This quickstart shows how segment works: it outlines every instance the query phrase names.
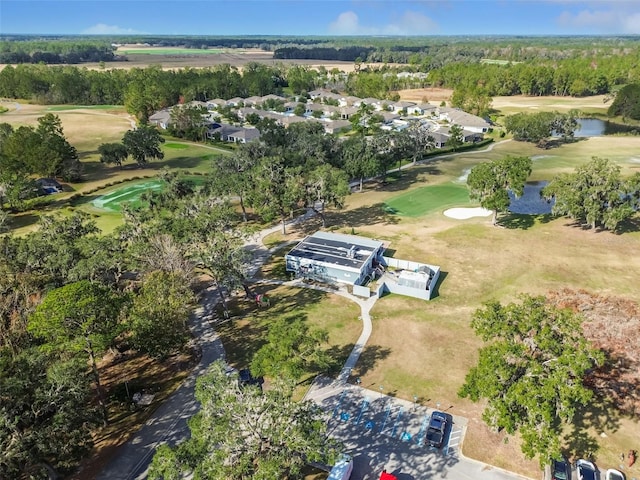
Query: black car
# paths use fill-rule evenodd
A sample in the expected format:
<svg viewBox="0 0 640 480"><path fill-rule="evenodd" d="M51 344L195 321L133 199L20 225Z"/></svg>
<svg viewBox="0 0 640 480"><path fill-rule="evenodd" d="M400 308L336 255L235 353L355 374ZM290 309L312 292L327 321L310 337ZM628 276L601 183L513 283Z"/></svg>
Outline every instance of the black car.
<svg viewBox="0 0 640 480"><path fill-rule="evenodd" d="M262 377L258 378L253 377L249 369L241 369L238 373L238 381L240 386L256 385L262 388L263 381Z"/></svg>
<svg viewBox="0 0 640 480"><path fill-rule="evenodd" d="M447 416L443 413L438 411L434 411L431 416L427 430L426 437L428 444L433 447L437 448L441 447L444 439L447 422Z"/></svg>
<svg viewBox="0 0 640 480"><path fill-rule="evenodd" d="M563 457L559 460L553 459L551 463L551 480L571 480L571 467L569 462Z"/></svg>

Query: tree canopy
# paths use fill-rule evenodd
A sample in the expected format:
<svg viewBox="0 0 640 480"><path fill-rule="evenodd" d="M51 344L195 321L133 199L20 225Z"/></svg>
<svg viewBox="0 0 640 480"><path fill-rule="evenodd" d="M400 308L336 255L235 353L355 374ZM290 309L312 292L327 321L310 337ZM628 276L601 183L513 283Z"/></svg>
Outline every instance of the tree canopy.
<svg viewBox="0 0 640 480"><path fill-rule="evenodd" d="M580 317L566 309L562 310L545 303L545 298L523 295L520 302L505 305L492 301L474 313L471 325L477 335L487 343L480 351L478 363L468 373L458 395L477 401L484 399L488 402L482 417L490 427L512 434L519 432L522 439L522 451L529 458L539 455L541 465L560 454L560 438L563 426L571 421L580 405L586 405L592 397L592 392L583 385L583 379L588 370L603 362L604 356L587 342L582 333Z"/></svg>
<svg viewBox="0 0 640 480"><path fill-rule="evenodd" d="M509 191L518 196L523 195L525 182L531 173L532 163L530 157L516 157L508 156L494 161L481 163L474 167L469 174L467 181L471 198L479 201L482 207L494 211L493 224L496 225L498 213L506 211L510 204Z"/></svg>
<svg viewBox="0 0 640 480"><path fill-rule="evenodd" d="M160 149L160 145L166 141L164 139L155 128L143 125L133 130L129 130L124 134L123 143L127 151L137 163L141 167L147 164L150 159L164 159L164 152Z"/></svg>
<svg viewBox="0 0 640 480"><path fill-rule="evenodd" d="M640 119L640 84L634 83L625 86L618 91L613 102L608 110L608 115L611 116L621 115L623 117L627 117L636 120Z"/></svg>
<svg viewBox="0 0 640 480"><path fill-rule="evenodd" d="M223 480L230 478L239 479L269 480L284 478L299 478L302 466L313 461L331 464L340 452L339 445L328 437L320 408L310 401L296 402L291 399L292 386L276 381L264 394L258 386L241 386L236 375L226 375L224 363L218 362L211 366L209 372L197 380L196 397L202 408L189 422L190 438L174 448L164 445L157 449L149 473L149 479L176 480L192 472L194 477Z"/></svg>
<svg viewBox="0 0 640 480"><path fill-rule="evenodd" d="M558 215L565 215L594 229L599 226L609 230L615 230L620 223L634 215L638 206L637 200L640 196L640 174L636 173L633 177L626 180L621 177L619 166L604 158L593 157L591 161L577 168L574 173L566 173L556 176L543 190L543 195L550 199L556 199L551 213Z"/></svg>

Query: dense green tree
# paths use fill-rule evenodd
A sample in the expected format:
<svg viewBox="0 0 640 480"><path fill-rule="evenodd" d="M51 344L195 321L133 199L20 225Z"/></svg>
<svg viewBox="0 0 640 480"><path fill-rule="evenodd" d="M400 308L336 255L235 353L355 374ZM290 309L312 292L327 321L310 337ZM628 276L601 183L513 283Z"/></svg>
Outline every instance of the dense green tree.
<svg viewBox="0 0 640 480"><path fill-rule="evenodd" d="M449 133L450 137L446 142L446 146L450 148L454 151L458 148L463 145L464 141L463 130L462 126L457 124L453 124L449 129Z"/></svg>
<svg viewBox="0 0 640 480"><path fill-rule="evenodd" d="M212 162L214 174L208 177L205 186L205 191L211 194L226 195L224 196L234 195L238 197L244 221L248 220L246 209L245 200L248 194L252 189L252 180L251 171L265 155L267 151L265 145L259 142L251 142L244 144L240 144L238 149L234 151L231 155L218 157Z"/></svg>
<svg viewBox="0 0 640 480"><path fill-rule="evenodd" d="M0 347L0 448L2 452L0 463L0 477L8 479L33 478L58 479L60 474L69 473L88 453L92 446L91 430L99 418L95 409L91 404L92 396L85 366L80 360L62 361L35 348L26 349L15 355L11 355Z"/></svg>
<svg viewBox="0 0 640 480"><path fill-rule="evenodd" d="M61 286L71 281L78 263L83 260L83 250L79 244L83 238L94 235L98 230L94 222L89 219L89 215L75 211L70 217L54 216L41 216L39 223L39 229L22 237L13 236L6 238L2 253L4 261L16 275L22 273L40 277L44 284L51 286ZM87 250L86 254L91 256L91 251Z"/></svg>
<svg viewBox="0 0 640 480"><path fill-rule="evenodd" d="M155 357L164 357L184 346L189 337L187 321L194 301L194 297L189 285L181 275L161 271L157 271L145 276L142 287L133 300L129 314L129 328L132 334L132 343L136 349Z"/></svg>
<svg viewBox="0 0 640 480"><path fill-rule="evenodd" d="M108 288L83 280L53 290L48 293L28 321L28 330L35 336L49 342L50 348L72 353L83 352L90 363L105 421L108 418L96 359L98 354L111 345L115 337L119 332L119 317L123 302L121 298Z"/></svg>
<svg viewBox="0 0 640 480"><path fill-rule="evenodd" d="M178 479L190 474L197 478L220 480L231 478L242 480L272 480L278 478L301 478L301 469L310 462L334 463L340 451L340 445L329 438L320 408L310 401L295 402L291 399L292 387L277 380L264 394L258 387L238 385L237 377L226 375L224 363L219 362L212 365L209 372L197 380L196 397L201 405L201 411L189 421L190 438L176 447L162 446L157 451L149 471L149 479Z"/></svg>
<svg viewBox="0 0 640 480"><path fill-rule="evenodd" d="M634 177L628 181L624 181L620 175L620 167L607 159L595 157L590 162L577 168L574 173L567 173L556 176L544 189L542 193L546 197L556 199L551 213L558 215L565 215L594 229L599 226L605 229L615 230L621 222L634 215L634 198L638 197L638 186L634 184Z"/></svg>
<svg viewBox="0 0 640 480"><path fill-rule="evenodd" d="M35 132L40 136L42 142L47 152L47 157L52 167L51 171L53 176L59 176L66 180L73 181L79 180L82 172L82 168L77 151L66 139L63 132L62 122L58 116L50 113L38 118L38 125Z"/></svg>
<svg viewBox="0 0 640 480"><path fill-rule="evenodd" d="M305 194L306 202L320 217L322 221L322 226L326 227L326 219L324 213L325 205L329 204L336 208L342 208L344 205L344 200L350 191L347 173L328 164L322 164L317 167L306 176L305 187Z"/></svg>
<svg viewBox="0 0 640 480"><path fill-rule="evenodd" d="M250 201L253 208L266 222L278 218L282 224L282 232L286 235L286 220L300 204L304 198L304 180L299 168L286 166L285 158L281 156L270 156L262 159L257 166L252 169L252 182L253 189L250 193Z"/></svg>
<svg viewBox="0 0 640 480"><path fill-rule="evenodd" d="M171 120L168 127L168 132L172 135L181 138L185 138L194 141L201 141L205 139L206 133L206 126L204 120L203 115L207 113L207 109L201 106L183 105L178 105L171 108L170 115Z"/></svg>
<svg viewBox="0 0 640 480"><path fill-rule="evenodd" d="M104 143L98 146L98 151L100 154L100 162L107 164L115 164L122 168L122 163L126 160L129 155L127 148L121 143Z"/></svg>
<svg viewBox="0 0 640 480"><path fill-rule="evenodd" d="M640 119L640 83L632 83L621 88L617 93L613 102L608 110L608 116L616 116L618 115L636 120Z"/></svg>
<svg viewBox="0 0 640 480"><path fill-rule="evenodd" d="M331 364L331 359L323 346L327 346L328 334L326 330L309 328L303 319L294 317L278 319L269 325L266 342L256 353L251 364L251 371L254 376L261 376L266 375L270 377L285 378L297 381L306 373L319 372L326 370Z"/></svg>
<svg viewBox="0 0 640 480"><path fill-rule="evenodd" d="M604 360L603 355L589 344L582 334L581 319L568 309L559 309L545 303L544 297L523 296L520 303L512 303L504 306L497 302L490 302L475 312L471 325L475 332L487 343L480 351L478 363L468 373L458 395L477 401L483 399L488 402L482 417L490 427L512 434L519 432L522 442L522 451L529 459L538 455L542 466L551 458L560 456L560 438L564 427L572 421L578 407L588 404L593 394L583 383L586 373Z"/></svg>
<svg viewBox="0 0 640 480"><path fill-rule="evenodd" d="M343 153L344 169L349 176L359 180L359 189L362 193L364 179L380 173L380 166L378 162L379 158L373 146L364 135L353 135L343 143Z"/></svg>
<svg viewBox="0 0 640 480"><path fill-rule="evenodd" d="M531 173L533 163L529 157L514 157L508 156L501 159L476 165L469 174L467 181L471 199L477 199L482 207L494 211L493 224L497 224L497 217L498 213L506 211L510 204L509 190L517 197L523 195L525 182Z"/></svg>
<svg viewBox="0 0 640 480"><path fill-rule="evenodd" d="M164 153L159 146L166 141L155 128L148 126L141 126L135 129L127 131L124 135L123 139L123 143L129 153L141 168L147 164L150 159L164 159Z"/></svg>

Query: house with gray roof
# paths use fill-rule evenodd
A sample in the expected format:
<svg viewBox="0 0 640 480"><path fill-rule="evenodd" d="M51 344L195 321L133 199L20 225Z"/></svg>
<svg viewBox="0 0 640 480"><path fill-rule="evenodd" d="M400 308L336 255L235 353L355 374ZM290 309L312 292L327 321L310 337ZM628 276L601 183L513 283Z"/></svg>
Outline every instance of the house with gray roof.
<svg viewBox="0 0 640 480"><path fill-rule="evenodd" d="M164 109L157 112L150 116L148 120L150 124L155 125L163 129L167 129L170 123L171 119L170 110L168 109Z"/></svg>

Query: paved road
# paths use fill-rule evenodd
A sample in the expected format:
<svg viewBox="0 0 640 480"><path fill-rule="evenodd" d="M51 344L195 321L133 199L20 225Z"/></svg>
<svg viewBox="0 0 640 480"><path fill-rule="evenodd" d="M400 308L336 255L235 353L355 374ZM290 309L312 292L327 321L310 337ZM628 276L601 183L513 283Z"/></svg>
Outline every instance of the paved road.
<svg viewBox="0 0 640 480"><path fill-rule="evenodd" d="M125 444L119 449L117 454L97 478L101 480L125 480L144 479L156 448L160 443L168 443L172 445L185 438L188 434L187 420L197 412L199 406L194 396L195 381L197 377L203 374L211 363L224 357L224 348L219 338L208 320L212 318L217 299L214 289L210 288L204 292L200 307L191 316L191 327L202 348L202 356L199 363L187 379L165 403L161 406L138 432Z"/></svg>

